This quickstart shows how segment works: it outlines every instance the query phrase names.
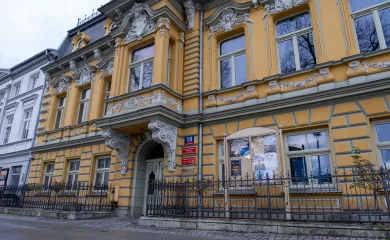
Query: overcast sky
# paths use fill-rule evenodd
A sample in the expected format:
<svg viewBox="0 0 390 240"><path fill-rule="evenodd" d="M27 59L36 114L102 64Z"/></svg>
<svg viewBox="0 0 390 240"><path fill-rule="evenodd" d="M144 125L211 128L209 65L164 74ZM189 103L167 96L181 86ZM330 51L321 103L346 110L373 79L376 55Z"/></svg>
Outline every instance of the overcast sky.
<svg viewBox="0 0 390 240"><path fill-rule="evenodd" d="M69 30L77 26L77 18L84 18L85 14L90 15L93 9L95 10L110 0L0 0L0 15L1 29L2 33L0 37L0 68L9 68L21 62L47 48L58 48Z"/></svg>

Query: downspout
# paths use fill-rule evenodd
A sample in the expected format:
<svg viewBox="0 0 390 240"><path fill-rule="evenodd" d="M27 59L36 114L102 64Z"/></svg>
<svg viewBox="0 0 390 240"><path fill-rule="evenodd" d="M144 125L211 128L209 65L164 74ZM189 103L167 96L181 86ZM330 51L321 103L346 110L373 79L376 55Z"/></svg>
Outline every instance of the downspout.
<svg viewBox="0 0 390 240"><path fill-rule="evenodd" d="M203 97L202 99L203 91L203 16L204 12L202 8L200 11L200 47L199 52L200 50L200 55L199 80L199 114L202 119L203 111ZM203 161L202 157L203 143L203 124L199 122L199 132L198 137L199 135L198 144L198 180L202 180L203 175L202 170Z"/></svg>
<svg viewBox="0 0 390 240"><path fill-rule="evenodd" d="M32 140L32 144L30 149L29 158L29 162L27 167L26 176L24 180L24 184L26 184L28 177L27 175L29 172L30 167L32 163L33 157L32 149L34 146L37 138L39 121L41 113L42 106L45 93L46 93L46 80L44 80L43 88L42 90L42 94L41 98L38 112L38 116L36 119L34 135ZM50 50L46 50L45 55L48 62L49 64L51 61L49 55L50 54Z"/></svg>

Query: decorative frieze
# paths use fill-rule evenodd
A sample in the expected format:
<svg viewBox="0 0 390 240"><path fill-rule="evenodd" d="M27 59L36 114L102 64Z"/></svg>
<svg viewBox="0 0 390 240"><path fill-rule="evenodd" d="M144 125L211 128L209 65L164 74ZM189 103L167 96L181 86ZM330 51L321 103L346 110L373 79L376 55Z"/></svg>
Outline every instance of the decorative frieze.
<svg viewBox="0 0 390 240"><path fill-rule="evenodd" d="M390 62L376 63L371 63L369 62L366 61L362 62L362 64L364 68L367 73L369 72L369 67L380 69L389 69L390 67Z"/></svg>
<svg viewBox="0 0 390 240"><path fill-rule="evenodd" d="M187 26L188 30L192 30L194 28L195 14L195 6L193 0L186 0L183 4L187 18Z"/></svg>
<svg viewBox="0 0 390 240"><path fill-rule="evenodd" d="M215 25L210 27L210 33L209 38L210 38L217 32L221 30L224 30L225 32L230 31L232 30L233 26L243 22L252 23L252 22L249 18L249 13L239 14L233 9L232 8L228 8L223 11L222 10L221 16L219 20Z"/></svg>
<svg viewBox="0 0 390 240"><path fill-rule="evenodd" d="M258 97L258 95L254 86L248 86L247 88L236 95L231 97L225 97L212 95L208 96L208 102L206 103L206 107L212 107L234 103L240 101L240 99L245 100L247 100Z"/></svg>
<svg viewBox="0 0 390 240"><path fill-rule="evenodd" d="M303 4L308 2L310 0L270 0L269 3L265 4L265 7L264 7L268 15L269 14L277 14L284 11L288 10L292 8Z"/></svg>
<svg viewBox="0 0 390 240"><path fill-rule="evenodd" d="M160 36L164 36L164 37L168 36L168 34L170 26L170 22L169 18L161 17L160 19L159 17L158 24L159 32Z"/></svg>
<svg viewBox="0 0 390 240"><path fill-rule="evenodd" d="M166 152L168 153L168 170L171 172L175 172L176 161L175 160L176 155L175 151L176 151L177 128L171 125L166 123L159 120L153 120L148 124L148 128L152 131L152 139L157 142L161 144Z"/></svg>
<svg viewBox="0 0 390 240"><path fill-rule="evenodd" d="M133 6L124 22L124 23L130 25L125 40L125 44L133 41L140 40L146 35L150 33L155 31L156 27L155 22L151 18L154 14L154 12L147 4L143 3L135 3Z"/></svg>
<svg viewBox="0 0 390 240"><path fill-rule="evenodd" d="M109 148L113 149L117 151L117 155L120 157L121 161L121 172L124 176L127 173L128 169L127 165L128 163L128 158L130 142L130 136L127 134L122 133L114 131L115 130L104 130L102 133L102 137L105 138L105 145Z"/></svg>
<svg viewBox="0 0 390 240"><path fill-rule="evenodd" d="M73 129L70 131L70 135L75 136L79 135L83 133L87 132L87 125L82 126L84 127L80 127Z"/></svg>
<svg viewBox="0 0 390 240"><path fill-rule="evenodd" d="M176 106L177 111L182 112L182 101L180 100L176 101L172 98L168 98L169 105L170 103L172 106Z"/></svg>
<svg viewBox="0 0 390 240"><path fill-rule="evenodd" d="M317 73L316 72L313 76L306 79L302 81L294 82L290 82L280 81L279 84L280 89L283 93L285 87L298 88L303 87L313 82L315 86L316 85L318 84L318 80L319 74ZM269 87L270 85L271 90L275 90L271 87L271 84L274 88L275 86L275 84L270 82Z"/></svg>
<svg viewBox="0 0 390 240"><path fill-rule="evenodd" d="M82 86L91 82L94 81L95 77L95 74L97 70L96 67L86 64L81 68L73 75L73 79L75 79L77 87L78 86Z"/></svg>

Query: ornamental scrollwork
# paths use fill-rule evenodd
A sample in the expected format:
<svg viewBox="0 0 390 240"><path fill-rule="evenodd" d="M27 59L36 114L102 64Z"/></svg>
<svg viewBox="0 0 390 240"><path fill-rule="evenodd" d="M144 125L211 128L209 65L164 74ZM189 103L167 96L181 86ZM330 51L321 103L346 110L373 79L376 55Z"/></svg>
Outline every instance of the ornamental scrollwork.
<svg viewBox="0 0 390 240"><path fill-rule="evenodd" d="M367 73L369 72L369 67L380 69L389 69L390 67L390 62L376 63L371 63L369 62L366 61L362 62L362 64L364 68Z"/></svg>
<svg viewBox="0 0 390 240"><path fill-rule="evenodd" d="M53 94L57 93L61 93L65 91L70 89L70 83L72 79L71 77L67 76L61 76L52 83L53 89Z"/></svg>
<svg viewBox="0 0 390 240"><path fill-rule="evenodd" d="M355 73L358 69L360 65L360 62L356 60L354 61L353 61L349 63L349 67L352 68L352 69Z"/></svg>
<svg viewBox="0 0 390 240"><path fill-rule="evenodd" d="M177 111L182 112L182 101L180 100L176 101L172 98L168 98L168 102L173 106L176 106Z"/></svg>
<svg viewBox="0 0 390 240"><path fill-rule="evenodd" d="M114 55L110 54L112 55L109 55L101 61L101 62L96 65L98 69L102 71L102 73L100 79L104 78L105 76L109 76L113 74L114 68Z"/></svg>
<svg viewBox="0 0 390 240"><path fill-rule="evenodd" d="M287 82L281 81L279 82L279 86L282 92L283 92L285 87L299 88L307 85L313 82L316 86L318 84L318 80L319 74L317 73L316 72L313 76L306 79L302 81L294 82Z"/></svg>
<svg viewBox="0 0 390 240"><path fill-rule="evenodd" d="M143 36L155 31L156 27L155 23L151 18L154 14L154 12L147 4L143 3L135 3L129 13L125 21L124 21L126 25L130 21L130 28L127 33L125 40L125 43L127 43L138 40L142 40Z"/></svg>
<svg viewBox="0 0 390 240"><path fill-rule="evenodd" d="M95 73L97 70L97 68L93 66L86 64L86 65L78 70L73 76L76 82L76 86L81 86L87 84L91 82L95 79Z"/></svg>
<svg viewBox="0 0 390 240"><path fill-rule="evenodd" d="M249 18L249 13L239 14L233 9L229 8L228 8L223 11L222 10L221 16L218 22L218 23L213 26L210 27L210 33L209 38L210 38L217 32L221 30L224 30L225 32L230 31L232 30L233 26L243 22L252 23L252 22Z"/></svg>
<svg viewBox="0 0 390 240"><path fill-rule="evenodd" d="M97 61L97 63L100 63L103 59L101 52L99 49L94 49L94 57Z"/></svg>
<svg viewBox="0 0 390 240"><path fill-rule="evenodd" d="M188 30L192 30L194 28L195 14L195 6L193 0L188 0L183 3L183 4L187 18L187 22L188 22L187 28Z"/></svg>
<svg viewBox="0 0 390 240"><path fill-rule="evenodd" d="M277 14L284 11L288 10L292 8L303 4L308 2L310 0L274 0L272 3L268 4L266 4L264 8L265 8L267 15L270 14Z"/></svg>
<svg viewBox="0 0 390 240"><path fill-rule="evenodd" d="M235 102L242 97L244 97L246 95L253 93L255 91L255 87L253 86L248 86L247 89L234 96L230 97L217 97L217 101L216 99L217 105L219 105L224 102L229 102L227 103ZM211 96L214 96L212 95L210 96L209 97L209 102ZM213 101L212 99L211 101Z"/></svg>
<svg viewBox="0 0 390 240"><path fill-rule="evenodd" d="M175 159L176 155L176 146L177 132L177 128L171 125L166 123L159 120L153 120L148 124L148 128L152 131L152 139L157 142L161 144L166 152L168 153L168 169L170 172L174 172L175 170L176 163Z"/></svg>
<svg viewBox="0 0 390 240"><path fill-rule="evenodd" d="M128 158L130 142L130 136L127 134L122 133L114 131L115 130L104 130L102 133L102 137L105 138L105 145L109 148L113 149L117 151L117 155L120 157L121 161L121 174L125 175L127 173L128 169L127 165L128 163Z"/></svg>

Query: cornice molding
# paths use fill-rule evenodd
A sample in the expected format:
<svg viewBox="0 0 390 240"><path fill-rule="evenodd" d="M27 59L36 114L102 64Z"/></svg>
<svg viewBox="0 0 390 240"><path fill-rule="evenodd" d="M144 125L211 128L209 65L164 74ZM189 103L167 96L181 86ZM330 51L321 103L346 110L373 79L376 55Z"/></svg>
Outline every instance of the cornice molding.
<svg viewBox="0 0 390 240"><path fill-rule="evenodd" d="M24 97L37 91L41 90L43 87L43 85L40 86L29 91L23 93L15 97L8 99L8 103L9 103Z"/></svg>

